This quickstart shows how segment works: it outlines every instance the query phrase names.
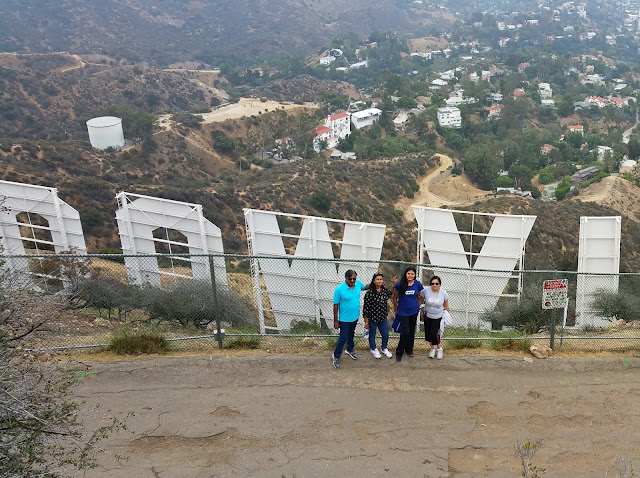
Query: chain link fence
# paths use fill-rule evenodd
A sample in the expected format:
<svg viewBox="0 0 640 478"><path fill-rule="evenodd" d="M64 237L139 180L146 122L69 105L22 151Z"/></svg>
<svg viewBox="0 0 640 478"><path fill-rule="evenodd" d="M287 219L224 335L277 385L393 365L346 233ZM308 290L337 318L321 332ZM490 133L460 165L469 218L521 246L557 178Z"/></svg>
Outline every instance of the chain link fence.
<svg viewBox="0 0 640 478"><path fill-rule="evenodd" d="M354 269L363 283L368 284L374 271L382 271L388 288L410 266L416 267L419 279L427 285L432 275L438 275L448 295L454 325L444 330L444 348L528 351L530 345L549 345L556 350L621 352L640 349L640 274L582 274L564 271L519 271L507 272L439 267L398 262L373 262L231 255L161 255L141 256L48 254L21 256L0 255L0 313L30 302L32 309L24 320L43 325L30 336L27 347L39 350L107 347L121 330L152 329L168 339L172 349L203 350L221 348L249 348L275 352L330 352L337 341L337 331L333 329L332 298L335 287L344 280L345 270ZM368 351L368 340L363 337L363 322L361 318L356 331L356 348ZM416 353L427 352L429 345L423 340L416 340ZM389 348L395 347L399 336L391 332ZM420 322L417 337L425 336ZM390 319L394 309L389 302Z"/></svg>

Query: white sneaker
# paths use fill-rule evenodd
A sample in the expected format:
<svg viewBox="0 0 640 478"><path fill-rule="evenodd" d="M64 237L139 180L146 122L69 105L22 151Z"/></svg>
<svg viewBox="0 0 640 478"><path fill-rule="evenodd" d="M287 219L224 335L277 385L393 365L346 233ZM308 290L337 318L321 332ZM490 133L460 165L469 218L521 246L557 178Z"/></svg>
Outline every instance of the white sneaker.
<svg viewBox="0 0 640 478"><path fill-rule="evenodd" d="M377 348L370 350L370 351L374 358L379 359L380 359L382 355L380 353Z"/></svg>
<svg viewBox="0 0 640 478"><path fill-rule="evenodd" d="M391 359L393 356L393 354L387 349L383 349L382 352L387 358Z"/></svg>
<svg viewBox="0 0 640 478"><path fill-rule="evenodd" d="M436 349L433 349L433 347L430 351L428 356L432 359L435 358L436 353Z"/></svg>
<svg viewBox="0 0 640 478"><path fill-rule="evenodd" d="M436 358L439 360L443 358L443 350L442 348L438 348L437 350L437 354Z"/></svg>

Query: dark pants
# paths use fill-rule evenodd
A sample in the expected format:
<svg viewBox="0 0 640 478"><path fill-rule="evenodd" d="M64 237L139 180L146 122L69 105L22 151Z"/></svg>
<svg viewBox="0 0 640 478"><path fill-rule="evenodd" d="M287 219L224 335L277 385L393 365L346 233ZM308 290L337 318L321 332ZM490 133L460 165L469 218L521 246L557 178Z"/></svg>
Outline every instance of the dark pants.
<svg viewBox="0 0 640 478"><path fill-rule="evenodd" d="M411 355L413 355L413 351L417 318L417 313L410 316L397 316L401 324L402 328L398 345L396 349L396 355L401 358L404 353Z"/></svg>
<svg viewBox="0 0 640 478"><path fill-rule="evenodd" d="M376 337L376 329L378 329L382 338L381 350L385 350L387 347L389 336L389 328L388 321L385 317L385 319L378 323L371 320L369 322L369 341L370 349L372 350L376 349L376 345L375 341Z"/></svg>
<svg viewBox="0 0 640 478"><path fill-rule="evenodd" d="M346 343L346 347L349 352L353 352L355 344L354 343L354 335L357 321L347 322L339 321L339 337L335 347L334 356L338 358L340 357L343 351L343 347L344 347Z"/></svg>
<svg viewBox="0 0 640 478"><path fill-rule="evenodd" d="M437 319L432 319L425 316L425 340L431 343L432 346L440 346L440 330L441 318Z"/></svg>

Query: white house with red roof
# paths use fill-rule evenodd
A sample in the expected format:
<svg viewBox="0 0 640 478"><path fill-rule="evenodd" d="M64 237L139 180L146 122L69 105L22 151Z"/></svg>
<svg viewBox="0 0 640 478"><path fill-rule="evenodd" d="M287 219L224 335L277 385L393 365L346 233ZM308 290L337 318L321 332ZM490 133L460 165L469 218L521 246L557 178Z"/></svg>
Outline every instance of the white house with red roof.
<svg viewBox="0 0 640 478"><path fill-rule="evenodd" d="M505 107L503 106L505 105L499 104L488 107L485 107L484 110L487 111L487 120L500 118L501 114L501 110Z"/></svg>
<svg viewBox="0 0 640 478"><path fill-rule="evenodd" d="M619 108L622 108L629 105L629 98L625 98L611 97L609 100L609 102Z"/></svg>
<svg viewBox="0 0 640 478"><path fill-rule="evenodd" d="M582 125L570 125L568 126L567 126L569 134L570 133L579 133L582 135L584 135L584 126Z"/></svg>
<svg viewBox="0 0 640 478"><path fill-rule="evenodd" d="M350 113L346 112L340 112L335 114L328 116L325 121L325 126L329 128L333 131L333 135L338 138L342 139L351 133L351 117Z"/></svg>
<svg viewBox="0 0 640 478"><path fill-rule="evenodd" d="M315 130L315 135L313 142L313 149L319 154L322 150L320 143L325 140L327 143L326 149L333 148L337 147L339 141L337 137L333 135L333 130L329 127L322 125L318 125Z"/></svg>
<svg viewBox="0 0 640 478"><path fill-rule="evenodd" d="M513 96L514 98L518 98L524 96L525 94L525 90L522 88L516 88L513 92Z"/></svg>
<svg viewBox="0 0 640 478"><path fill-rule="evenodd" d="M540 153L544 155L548 155L552 150L557 149L557 148L552 145L548 144L543 144L541 148L541 149Z"/></svg>
<svg viewBox="0 0 640 478"><path fill-rule="evenodd" d="M601 97L597 96L590 96L585 99L585 103L592 105L599 106L597 107L602 108L606 106L607 102L607 100Z"/></svg>

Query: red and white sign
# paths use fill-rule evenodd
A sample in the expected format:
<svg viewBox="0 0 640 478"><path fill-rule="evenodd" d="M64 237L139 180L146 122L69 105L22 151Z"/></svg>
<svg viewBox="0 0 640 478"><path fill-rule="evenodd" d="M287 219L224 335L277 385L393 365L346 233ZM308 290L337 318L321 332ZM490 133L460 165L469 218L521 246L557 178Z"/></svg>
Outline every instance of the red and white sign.
<svg viewBox="0 0 640 478"><path fill-rule="evenodd" d="M543 285L542 306L543 309L565 308L568 298L568 279L557 279L545 281Z"/></svg>

